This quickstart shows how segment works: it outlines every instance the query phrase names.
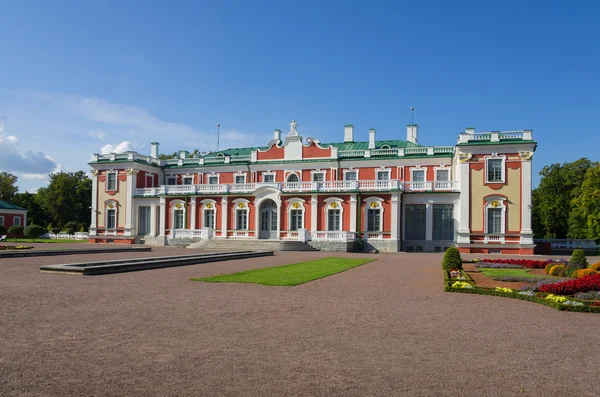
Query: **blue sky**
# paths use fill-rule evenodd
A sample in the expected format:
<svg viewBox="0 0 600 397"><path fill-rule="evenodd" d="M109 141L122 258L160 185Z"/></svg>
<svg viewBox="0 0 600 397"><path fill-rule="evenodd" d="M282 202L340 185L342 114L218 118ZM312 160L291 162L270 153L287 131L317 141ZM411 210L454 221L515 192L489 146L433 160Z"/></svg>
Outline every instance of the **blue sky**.
<svg viewBox="0 0 600 397"><path fill-rule="evenodd" d="M69 171L84 170L92 152L133 149L149 154L149 142L158 140L164 153L182 149L215 149L216 123L221 123L222 146L266 145L276 127L286 132L291 119L297 119L300 134L328 141L343 139L343 124L354 124L356 137L367 141L369 128L377 128L377 139L405 139L411 106L415 106L415 121L420 125L419 141L427 145L454 145L459 132L472 125L478 131L532 129L539 144L534 161L535 174L546 163L571 161L584 156L597 160L596 116L600 107L599 50L600 28L596 21L600 6L594 2L534 1L497 2L471 1L396 1L384 2L310 1L138 2L134 1L74 2L3 2L0 37L0 169L18 174L20 191L34 190L46 183L48 173L57 169Z"/></svg>

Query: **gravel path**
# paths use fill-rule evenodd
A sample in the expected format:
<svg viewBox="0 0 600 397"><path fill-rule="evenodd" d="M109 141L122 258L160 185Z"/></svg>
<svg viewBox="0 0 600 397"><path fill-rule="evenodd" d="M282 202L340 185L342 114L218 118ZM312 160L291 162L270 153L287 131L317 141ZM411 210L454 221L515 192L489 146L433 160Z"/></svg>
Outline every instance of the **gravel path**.
<svg viewBox="0 0 600 397"><path fill-rule="evenodd" d="M42 274L37 268L43 264L98 260L111 257L124 258L124 254L23 258L0 261L0 396L395 396L597 396L600 392L598 373L600 315L561 312L529 302L492 297L442 292L441 254L396 254L362 255L379 260L342 273L295 287L271 287L247 284L224 284L192 282L189 278L297 262L331 255L315 252L282 252L272 257L100 276ZM191 253L186 249L161 248L149 253L125 254L136 257Z"/></svg>

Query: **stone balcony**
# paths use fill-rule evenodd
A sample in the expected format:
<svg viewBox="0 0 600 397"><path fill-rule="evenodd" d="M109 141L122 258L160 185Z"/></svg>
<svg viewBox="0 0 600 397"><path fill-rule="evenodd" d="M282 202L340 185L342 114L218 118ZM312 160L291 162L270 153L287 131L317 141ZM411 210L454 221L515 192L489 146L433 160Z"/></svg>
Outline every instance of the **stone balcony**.
<svg viewBox="0 0 600 397"><path fill-rule="evenodd" d="M288 193L335 192L339 193L352 192L388 192L393 191L416 192L459 192L458 181L434 181L404 182L396 180L364 180L362 181L340 181L306 182L265 183L217 184L175 185L164 185L154 188L139 188L134 190L134 195L140 197L147 197L187 195L243 194L252 193L259 188L270 187Z"/></svg>

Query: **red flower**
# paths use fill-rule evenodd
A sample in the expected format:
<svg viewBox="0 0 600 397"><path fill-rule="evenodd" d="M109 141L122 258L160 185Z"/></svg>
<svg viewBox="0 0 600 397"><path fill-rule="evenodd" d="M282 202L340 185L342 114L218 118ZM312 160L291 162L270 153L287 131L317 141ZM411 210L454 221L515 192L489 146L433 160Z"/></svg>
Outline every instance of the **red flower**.
<svg viewBox="0 0 600 397"><path fill-rule="evenodd" d="M553 284L548 284L540 286L539 290L542 292L563 295L572 295L579 292L586 292L594 290L600 290L600 274L596 274L581 278L569 280Z"/></svg>

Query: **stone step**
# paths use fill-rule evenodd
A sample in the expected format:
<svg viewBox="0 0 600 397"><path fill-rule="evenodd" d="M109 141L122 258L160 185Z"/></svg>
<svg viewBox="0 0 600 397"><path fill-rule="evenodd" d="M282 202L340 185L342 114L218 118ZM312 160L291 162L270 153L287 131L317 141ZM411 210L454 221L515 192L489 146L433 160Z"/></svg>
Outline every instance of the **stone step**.
<svg viewBox="0 0 600 397"><path fill-rule="evenodd" d="M194 243L188 246L188 248L197 249L201 249L209 251L233 251L247 249L275 250L280 251L319 251L306 243L298 241L256 240L237 240L213 239L208 241L202 240Z"/></svg>

